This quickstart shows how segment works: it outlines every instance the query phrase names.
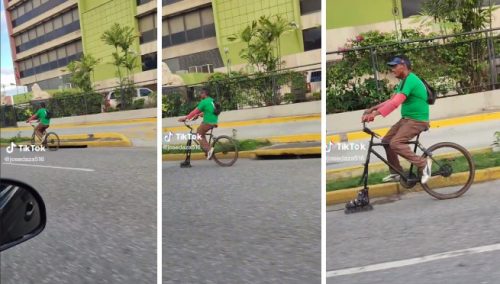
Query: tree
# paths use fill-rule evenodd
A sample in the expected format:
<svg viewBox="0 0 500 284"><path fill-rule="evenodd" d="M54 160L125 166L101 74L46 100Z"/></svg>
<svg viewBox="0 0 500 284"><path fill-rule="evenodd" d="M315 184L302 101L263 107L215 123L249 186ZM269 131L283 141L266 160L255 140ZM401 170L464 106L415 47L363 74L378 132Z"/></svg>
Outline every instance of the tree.
<svg viewBox="0 0 500 284"><path fill-rule="evenodd" d="M108 45L113 46L115 50L112 54L113 59L112 63L116 68L116 73L119 79L119 89L122 99L122 107L125 108L132 105L131 104L132 97L135 92L134 83L130 76L132 72L138 65L138 54L131 48L138 37L132 28L127 26L122 26L117 23L115 23L111 28L103 33L101 37L101 40ZM126 76L124 77L121 69L124 68L126 72Z"/></svg>
<svg viewBox="0 0 500 284"><path fill-rule="evenodd" d="M480 30L486 28L492 17L492 12L496 9L491 6L483 6L483 0L426 0L423 5L421 14L427 16L431 17L443 28L446 34L446 23L452 23L459 24L454 26L454 32L468 32L476 30Z"/></svg>
<svg viewBox="0 0 500 284"><path fill-rule="evenodd" d="M281 52L280 39L283 34L288 31L291 30L293 25L279 15L269 17L267 16L262 16L256 21L254 20L251 25L247 26L238 36L234 35L227 38L231 41L239 39L246 44L246 48L242 49L240 53L241 58L247 60L249 64L254 65L259 71L270 72L276 71L280 68L282 63L281 58Z"/></svg>
<svg viewBox="0 0 500 284"><path fill-rule="evenodd" d="M96 59L90 54L85 54L78 60L71 61L67 66L67 70L71 72L71 76L70 80L73 85L80 89L85 93L93 92L92 80L91 79L92 73L100 60Z"/></svg>

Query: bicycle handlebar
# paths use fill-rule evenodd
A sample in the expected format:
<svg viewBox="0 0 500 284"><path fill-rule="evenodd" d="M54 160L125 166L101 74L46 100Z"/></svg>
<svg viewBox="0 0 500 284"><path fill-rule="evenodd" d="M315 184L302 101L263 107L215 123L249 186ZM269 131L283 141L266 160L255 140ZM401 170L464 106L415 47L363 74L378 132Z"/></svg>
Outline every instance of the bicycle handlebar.
<svg viewBox="0 0 500 284"><path fill-rule="evenodd" d="M374 132L369 128L366 126L366 122L363 122L363 132L364 132L372 136L374 136L378 138L381 138L381 136Z"/></svg>

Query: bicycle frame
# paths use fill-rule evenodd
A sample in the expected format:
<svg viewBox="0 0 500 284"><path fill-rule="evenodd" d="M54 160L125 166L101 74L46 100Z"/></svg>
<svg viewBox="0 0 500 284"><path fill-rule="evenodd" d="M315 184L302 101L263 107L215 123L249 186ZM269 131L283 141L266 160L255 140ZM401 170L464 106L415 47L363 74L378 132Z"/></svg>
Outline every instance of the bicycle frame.
<svg viewBox="0 0 500 284"><path fill-rule="evenodd" d="M397 172L406 183L413 182L417 182L420 180L411 177L411 173L413 172L414 165L410 163L410 168L408 174L405 173L397 169L376 151L372 148L375 146L385 146L389 144L385 143L374 143L374 139L375 137L380 139L381 137L377 134L365 126L365 123L363 123L363 131L371 136L369 144L367 156L364 165L364 169L362 177L359 183L363 182L364 186L364 190L368 188L368 170L370 159L371 154L373 154L390 167L393 171ZM428 150L419 143L419 138L420 134L418 134L415 140L406 142L406 144L411 144L415 145L413 150L415 154L418 148L431 157L433 154L426 151Z"/></svg>

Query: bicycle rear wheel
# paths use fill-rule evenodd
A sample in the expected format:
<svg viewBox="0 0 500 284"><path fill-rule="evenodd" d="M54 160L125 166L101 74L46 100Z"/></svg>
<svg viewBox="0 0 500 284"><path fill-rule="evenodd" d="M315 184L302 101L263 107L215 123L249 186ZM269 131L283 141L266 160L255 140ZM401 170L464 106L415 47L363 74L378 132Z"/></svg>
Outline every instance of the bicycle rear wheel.
<svg viewBox="0 0 500 284"><path fill-rule="evenodd" d="M53 132L50 132L46 135L44 143L45 145L49 150L50 151L57 151L60 145L60 140L57 134Z"/></svg>
<svg viewBox="0 0 500 284"><path fill-rule="evenodd" d="M235 163L238 158L238 148L237 143L233 139L228 136L223 135L217 137L214 141L212 145L214 149L213 158L216 163L221 166L231 166Z"/></svg>
<svg viewBox="0 0 500 284"><path fill-rule="evenodd" d="M422 184L423 189L432 196L438 199L449 199L458 197L464 194L470 187L474 181L475 173L475 165L471 155L465 148L457 144L450 142L444 142L433 145L427 150L432 153L432 177L426 184ZM427 158L427 154L424 153L423 157Z"/></svg>

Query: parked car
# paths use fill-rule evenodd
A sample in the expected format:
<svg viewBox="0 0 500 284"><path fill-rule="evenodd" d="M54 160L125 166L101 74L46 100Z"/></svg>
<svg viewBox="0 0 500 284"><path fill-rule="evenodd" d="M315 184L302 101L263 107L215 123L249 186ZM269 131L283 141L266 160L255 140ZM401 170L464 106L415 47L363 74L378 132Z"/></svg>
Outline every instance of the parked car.
<svg viewBox="0 0 500 284"><path fill-rule="evenodd" d="M121 107L120 94L116 93L115 95L115 91L111 91L106 95L104 103L104 110L107 111L111 109L120 109ZM150 89L141 87L136 89L136 94L133 98L132 100L135 101L139 99L145 99L145 105L149 105L154 103L151 98L150 95L154 92Z"/></svg>
<svg viewBox="0 0 500 284"><path fill-rule="evenodd" d="M314 71L308 71L307 74L307 83L308 93L314 93L321 92L321 70L318 70Z"/></svg>

